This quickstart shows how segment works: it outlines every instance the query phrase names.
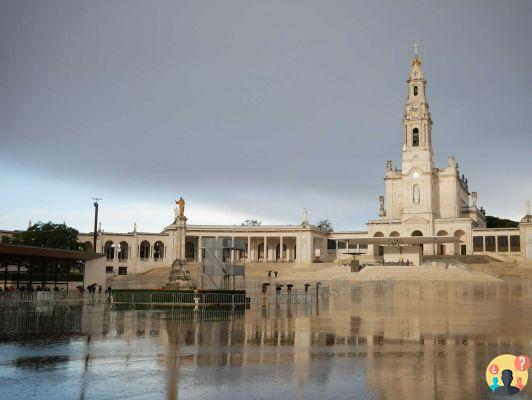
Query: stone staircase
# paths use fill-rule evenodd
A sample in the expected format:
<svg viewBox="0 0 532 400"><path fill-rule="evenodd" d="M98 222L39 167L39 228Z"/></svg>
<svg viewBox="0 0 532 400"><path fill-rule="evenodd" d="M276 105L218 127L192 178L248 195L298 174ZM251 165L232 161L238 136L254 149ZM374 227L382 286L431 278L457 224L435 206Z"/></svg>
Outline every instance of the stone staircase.
<svg viewBox="0 0 532 400"><path fill-rule="evenodd" d="M164 266L166 267L157 267L139 274L123 275L116 275L107 280L107 286L118 289L160 289L165 287L169 282L171 267ZM197 285L198 267L198 262L187 262L187 267L191 274L193 284Z"/></svg>
<svg viewBox="0 0 532 400"><path fill-rule="evenodd" d="M117 275L107 280L107 285L112 287L114 289L159 289L164 287L168 283L171 267L158 267L140 274L126 275Z"/></svg>
<svg viewBox="0 0 532 400"><path fill-rule="evenodd" d="M441 256L433 255L431 256L427 255L422 257L426 261L438 261L450 263L454 261L460 262L464 264L479 264L496 263L502 261L498 259L487 255L455 255Z"/></svg>

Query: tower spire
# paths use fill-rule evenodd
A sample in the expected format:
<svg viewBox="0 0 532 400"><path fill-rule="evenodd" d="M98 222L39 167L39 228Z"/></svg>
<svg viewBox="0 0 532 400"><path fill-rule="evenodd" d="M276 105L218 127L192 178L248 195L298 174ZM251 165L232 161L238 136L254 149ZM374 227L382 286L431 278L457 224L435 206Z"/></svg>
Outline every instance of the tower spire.
<svg viewBox="0 0 532 400"><path fill-rule="evenodd" d="M415 166L427 171L432 170L432 154L431 131L432 122L429 110L428 102L426 96L426 82L423 71L421 67L422 63L418 53L420 45L415 41L413 45L414 53L411 71L407 81L408 85L408 92L403 121L404 132L403 155L403 170Z"/></svg>

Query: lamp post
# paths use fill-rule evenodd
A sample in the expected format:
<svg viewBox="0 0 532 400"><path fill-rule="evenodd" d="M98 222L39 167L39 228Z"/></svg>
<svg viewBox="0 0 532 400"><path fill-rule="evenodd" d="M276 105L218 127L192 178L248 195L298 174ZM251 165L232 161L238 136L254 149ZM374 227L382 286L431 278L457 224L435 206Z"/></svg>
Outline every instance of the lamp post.
<svg viewBox="0 0 532 400"><path fill-rule="evenodd" d="M94 221L93 243L93 250L95 254L97 251L96 246L97 238L97 234L98 214L98 205L99 207L98 201L103 199L100 198L92 198L94 201L95 214Z"/></svg>

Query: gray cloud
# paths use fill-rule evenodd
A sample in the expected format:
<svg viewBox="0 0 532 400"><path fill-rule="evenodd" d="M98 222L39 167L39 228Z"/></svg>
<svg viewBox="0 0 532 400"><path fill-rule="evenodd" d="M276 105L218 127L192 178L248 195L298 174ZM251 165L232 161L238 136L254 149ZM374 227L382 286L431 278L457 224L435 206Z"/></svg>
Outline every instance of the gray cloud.
<svg viewBox="0 0 532 400"><path fill-rule="evenodd" d="M0 67L2 79L0 87L0 156L10 167L31 169L67 180L84 183L96 191L102 186L137 196L168 196L177 192L290 222L304 205L331 219L340 227L363 227L364 220L377 216L377 196L384 191L383 175L385 160L392 159L399 165L401 154L401 122L413 40L420 40L434 125L433 134L436 156L440 164L454 153L483 205L503 216L521 216L524 199L532 196L530 181L532 137L528 119L532 102L531 1L411 2L293 1L252 2L248 1L161 1L148 4L142 1L41 2L3 1L0 7Z"/></svg>

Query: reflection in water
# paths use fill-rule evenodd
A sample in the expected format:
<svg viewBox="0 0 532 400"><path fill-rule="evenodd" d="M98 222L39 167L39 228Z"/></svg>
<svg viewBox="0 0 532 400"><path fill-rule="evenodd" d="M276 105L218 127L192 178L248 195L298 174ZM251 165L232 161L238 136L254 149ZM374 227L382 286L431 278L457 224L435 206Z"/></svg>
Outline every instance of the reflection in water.
<svg viewBox="0 0 532 400"><path fill-rule="evenodd" d="M481 398L489 394L483 375L487 363L498 353L532 354L529 336L532 326L532 286L528 284L466 284L443 282L418 284L405 282L392 284L358 284L320 300L317 304L259 302L246 311L111 311L104 305L87 305L69 309L51 309L37 313L0 313L0 377L4 383L3 393L7 398L33 396L37 387L41 398L166 398L170 399L281 398L361 398L378 399L419 398Z"/></svg>

